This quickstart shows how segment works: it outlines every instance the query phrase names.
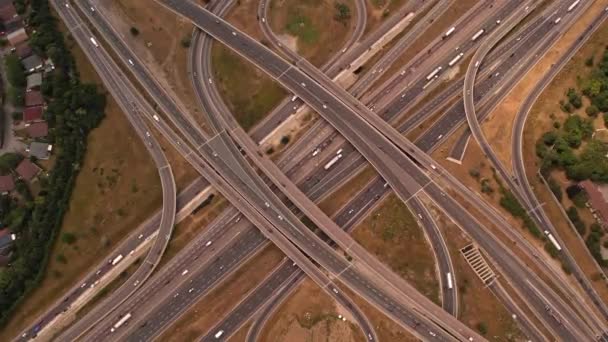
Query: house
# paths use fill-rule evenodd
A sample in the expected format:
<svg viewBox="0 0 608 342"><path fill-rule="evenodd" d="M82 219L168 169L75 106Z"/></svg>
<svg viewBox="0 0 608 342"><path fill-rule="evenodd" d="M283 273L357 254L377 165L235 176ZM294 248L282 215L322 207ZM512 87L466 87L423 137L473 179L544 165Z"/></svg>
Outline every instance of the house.
<svg viewBox="0 0 608 342"><path fill-rule="evenodd" d="M21 60L21 62L27 74L28 73L29 73L42 69L43 65L43 61L42 60L39 56L35 55L29 55L31 56L25 58Z"/></svg>
<svg viewBox="0 0 608 342"><path fill-rule="evenodd" d="M0 255L8 255L8 252L13 243L13 242L16 238L16 234L11 234L9 230L6 228L0 230Z"/></svg>
<svg viewBox="0 0 608 342"><path fill-rule="evenodd" d="M14 190L15 186L12 175L8 175L6 176L0 176L0 193L4 195L7 194L13 190Z"/></svg>
<svg viewBox="0 0 608 342"><path fill-rule="evenodd" d="M30 155L38 159L44 160L49 159L50 155L50 153L52 150L52 145L50 145L46 143L36 142L32 142L28 148L26 150Z"/></svg>
<svg viewBox="0 0 608 342"><path fill-rule="evenodd" d="M43 98L41 92L37 90L33 90L25 93L25 106L28 107L37 106L41 106L43 103Z"/></svg>
<svg viewBox="0 0 608 342"><path fill-rule="evenodd" d="M29 42L25 42L18 44L15 48L15 52L20 59L26 58L32 54L32 49L28 43Z"/></svg>
<svg viewBox="0 0 608 342"><path fill-rule="evenodd" d="M25 181L31 181L41 170L38 166L29 160L30 159L24 158L20 163L15 170L16 172L19 176L19 178Z"/></svg>
<svg viewBox="0 0 608 342"><path fill-rule="evenodd" d="M36 106L33 106L25 108L23 112L23 119L26 123L37 122L35 121L40 121L42 120L43 112L43 107L40 105ZM27 94L26 92L26 96L27 98Z"/></svg>
<svg viewBox="0 0 608 342"><path fill-rule="evenodd" d="M3 23L4 27L5 34L9 34L13 32L22 28L23 28L23 23L21 19L17 17L17 18L12 19Z"/></svg>
<svg viewBox="0 0 608 342"><path fill-rule="evenodd" d="M28 40L29 38L24 28L20 28L20 29L14 31L10 33L6 36L6 38L11 45L11 46L15 47L20 44Z"/></svg>
<svg viewBox="0 0 608 342"><path fill-rule="evenodd" d="M0 19L2 22L6 22L10 20L18 17L17 11L12 2L4 1L0 4Z"/></svg>
<svg viewBox="0 0 608 342"><path fill-rule="evenodd" d="M585 180L577 184L587 192L589 205L595 219L604 226L608 226L608 185L597 185L589 180Z"/></svg>
<svg viewBox="0 0 608 342"><path fill-rule="evenodd" d="M35 88L39 88L41 86L42 82L42 73L38 72L39 73L35 73L28 75L26 79L27 83L27 89L28 91Z"/></svg>
<svg viewBox="0 0 608 342"><path fill-rule="evenodd" d="M30 124L26 124L26 131L29 137L32 138L39 138L46 137L48 134L48 125L46 122L42 121L43 122L37 122Z"/></svg>

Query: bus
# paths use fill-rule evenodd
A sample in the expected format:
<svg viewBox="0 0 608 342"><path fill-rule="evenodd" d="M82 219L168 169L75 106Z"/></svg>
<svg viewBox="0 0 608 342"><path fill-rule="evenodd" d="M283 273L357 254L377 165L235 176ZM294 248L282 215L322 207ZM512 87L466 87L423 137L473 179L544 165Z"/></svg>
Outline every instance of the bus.
<svg viewBox="0 0 608 342"><path fill-rule="evenodd" d="M545 233L550 241L558 251L561 251L562 249L561 247L555 238L549 231L545 230Z"/></svg>
<svg viewBox="0 0 608 342"><path fill-rule="evenodd" d="M120 254L111 261L111 265L115 265L123 259L123 255L121 254Z"/></svg>
<svg viewBox="0 0 608 342"><path fill-rule="evenodd" d="M99 45L96 40L92 37L90 37L90 40L92 44L96 47L99 47Z"/></svg>
<svg viewBox="0 0 608 342"><path fill-rule="evenodd" d="M214 335L215 339L218 339L223 335L224 331L225 330L220 330Z"/></svg>
<svg viewBox="0 0 608 342"><path fill-rule="evenodd" d="M474 34L471 40L474 41L476 41L485 31L485 29L483 29L479 30L475 35Z"/></svg>
<svg viewBox="0 0 608 342"><path fill-rule="evenodd" d="M343 155L339 154L338 155L334 157L324 166L324 170L327 170L333 166L338 160L342 158L342 156Z"/></svg>
<svg viewBox="0 0 608 342"><path fill-rule="evenodd" d="M568 7L567 12L570 12L579 4L580 0L577 0L575 1Z"/></svg>
<svg viewBox="0 0 608 342"><path fill-rule="evenodd" d="M125 323L132 317L131 313L127 313L127 314L117 321L113 326L110 331L113 332Z"/></svg>
<svg viewBox="0 0 608 342"><path fill-rule="evenodd" d="M448 64L451 68L453 66L463 57L464 53L461 53L459 54L452 59Z"/></svg>
<svg viewBox="0 0 608 342"><path fill-rule="evenodd" d="M448 31L445 32L444 37L445 38L449 37L455 30L455 27L451 27Z"/></svg>
<svg viewBox="0 0 608 342"><path fill-rule="evenodd" d="M439 73L442 69L442 67L440 66L438 67L432 71L429 75L427 75L426 79L429 80L430 80Z"/></svg>
<svg viewBox="0 0 608 342"><path fill-rule="evenodd" d="M450 272L449 271L446 275L448 289L452 289L453 288L452 277Z"/></svg>

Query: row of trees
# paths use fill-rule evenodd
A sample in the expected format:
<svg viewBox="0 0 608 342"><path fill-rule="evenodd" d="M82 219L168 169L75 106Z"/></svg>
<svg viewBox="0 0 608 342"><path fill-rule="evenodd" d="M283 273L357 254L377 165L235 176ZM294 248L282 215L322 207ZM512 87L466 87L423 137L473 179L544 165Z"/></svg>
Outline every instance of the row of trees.
<svg viewBox="0 0 608 342"><path fill-rule="evenodd" d="M103 117L106 97L99 93L94 85L80 83L73 58L64 41L63 35L59 32L47 0L30 0L31 11L28 19L31 27L37 31L31 37L30 44L37 54L52 58L56 67L55 71L44 79L42 90L49 107L45 114L50 126L55 128L51 138L55 142L56 160L48 178L41 182L42 189L34 199L30 197L25 205L15 205L12 201L5 199L0 200L0 220L18 235L10 267L0 270L0 324L4 324L11 313L24 295L31 289L37 286L43 276L49 252L68 206L73 186L85 153L88 133L99 124Z"/></svg>

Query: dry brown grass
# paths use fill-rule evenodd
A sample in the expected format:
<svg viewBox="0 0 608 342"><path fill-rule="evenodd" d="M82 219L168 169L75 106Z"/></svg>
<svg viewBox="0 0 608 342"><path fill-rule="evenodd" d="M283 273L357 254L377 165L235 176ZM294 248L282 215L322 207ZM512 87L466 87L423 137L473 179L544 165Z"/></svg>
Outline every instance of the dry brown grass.
<svg viewBox="0 0 608 342"><path fill-rule="evenodd" d="M338 189L319 203L319 208L328 215L331 215L335 213L353 198L367 184L378 174L372 167L365 167L363 170L350 180L343 185Z"/></svg>
<svg viewBox="0 0 608 342"><path fill-rule="evenodd" d="M181 43L190 39L193 28L191 23L165 8L154 1L138 0L118 0L105 2L103 6L107 6L105 13L113 25L139 57L143 60L156 78L170 94L174 98L178 99L188 112L196 119L199 124L205 127L203 116L197 103L188 72L188 55L189 49ZM132 27L138 28L139 34L135 36L129 32Z"/></svg>
<svg viewBox="0 0 608 342"><path fill-rule="evenodd" d="M261 341L341 341L365 341L357 325L348 320L344 322L338 319L339 310L336 306L334 301L311 280L307 278L295 291L276 311L268 321L261 334Z"/></svg>
<svg viewBox="0 0 608 342"><path fill-rule="evenodd" d="M274 0L270 2L268 11L269 17L269 23L277 35L288 35L296 38L297 52L316 66L320 66L333 55L339 52L357 19L353 0L343 0L339 2L346 5L350 8L351 18L343 23L335 19L336 10L334 6L336 2L332 0L306 0L300 1Z"/></svg>
<svg viewBox="0 0 608 342"><path fill-rule="evenodd" d="M439 289L434 256L422 229L412 214L396 195L392 194L363 221L356 227L353 233L355 240L398 274L409 282L420 292L435 303L440 304Z"/></svg>

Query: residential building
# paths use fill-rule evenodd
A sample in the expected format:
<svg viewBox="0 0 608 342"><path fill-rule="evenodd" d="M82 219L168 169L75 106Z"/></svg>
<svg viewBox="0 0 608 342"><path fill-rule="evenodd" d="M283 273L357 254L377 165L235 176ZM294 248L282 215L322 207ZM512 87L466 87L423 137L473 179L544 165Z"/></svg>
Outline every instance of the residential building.
<svg viewBox="0 0 608 342"><path fill-rule="evenodd" d="M17 11L16 10L12 2L4 1L0 4L0 19L2 22L6 22L18 17Z"/></svg>
<svg viewBox="0 0 608 342"><path fill-rule="evenodd" d="M50 145L46 143L36 142L32 142L28 148L26 150L30 155L38 159L43 160L49 159L50 155L50 153L52 150L52 145Z"/></svg>
<svg viewBox="0 0 608 342"><path fill-rule="evenodd" d="M29 44L28 42L24 42L15 46L15 52L18 56L21 59L25 58L31 55L32 53L32 49Z"/></svg>
<svg viewBox="0 0 608 342"><path fill-rule="evenodd" d="M29 73L42 69L43 65L43 61L42 60L39 56L35 55L29 55L31 56L25 58L21 61L26 73Z"/></svg>
<svg viewBox="0 0 608 342"><path fill-rule="evenodd" d="M41 86L42 82L42 74L43 73L39 72L37 73L33 73L27 76L26 80L27 82L27 89L28 91Z"/></svg>
<svg viewBox="0 0 608 342"><path fill-rule="evenodd" d="M35 178L41 170L37 165L29 160L30 159L24 158L20 163L15 170L21 180L28 181L28 182Z"/></svg>
<svg viewBox="0 0 608 342"><path fill-rule="evenodd" d="M29 39L28 35L24 28L20 28L20 29L14 31L8 34L7 34L6 38L10 44L11 46L15 47Z"/></svg>
<svg viewBox="0 0 608 342"><path fill-rule="evenodd" d="M14 181L12 175L8 175L4 176L0 176L0 193L4 195L7 194L13 190L14 190L15 186Z"/></svg>
<svg viewBox="0 0 608 342"><path fill-rule="evenodd" d="M25 93L25 106L28 107L37 106L41 106L43 103L43 98L41 93L37 90L33 90Z"/></svg>
<svg viewBox="0 0 608 342"><path fill-rule="evenodd" d="M10 20L3 23L4 27L5 34L9 34L13 32L22 28L23 28L23 24L22 20L18 17L15 18Z"/></svg>
<svg viewBox="0 0 608 342"><path fill-rule="evenodd" d="M26 124L26 131L29 137L32 138L39 138L46 137L48 134L48 125L46 122L42 121L43 122L37 122L30 124Z"/></svg>
<svg viewBox="0 0 608 342"><path fill-rule="evenodd" d="M31 106L24 109L23 114L23 120L27 123L35 122L37 121L41 121L43 116L43 107L40 105L36 106ZM26 96L27 98L27 94L26 92Z"/></svg>
<svg viewBox="0 0 608 342"><path fill-rule="evenodd" d="M598 185L588 180L586 180L579 183L578 182L579 186L583 188L587 194L588 198L589 205L594 217L598 222L604 226L608 226L608 185Z"/></svg>

